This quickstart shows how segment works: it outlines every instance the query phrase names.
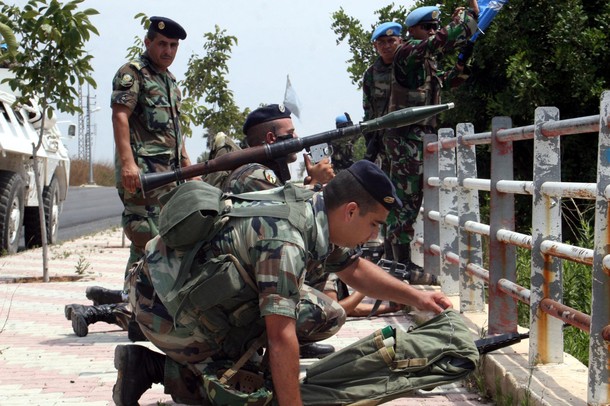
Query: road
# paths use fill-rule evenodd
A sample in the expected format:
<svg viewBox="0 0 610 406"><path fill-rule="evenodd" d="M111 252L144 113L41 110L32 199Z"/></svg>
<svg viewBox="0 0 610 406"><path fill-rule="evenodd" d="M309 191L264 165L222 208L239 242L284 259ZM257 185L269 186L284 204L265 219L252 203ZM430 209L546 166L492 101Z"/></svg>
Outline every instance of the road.
<svg viewBox="0 0 610 406"><path fill-rule="evenodd" d="M68 195L59 218L59 223L58 240L61 242L77 238L86 235L92 234L105 229L120 226L121 214L123 206L114 187L69 187Z"/></svg>

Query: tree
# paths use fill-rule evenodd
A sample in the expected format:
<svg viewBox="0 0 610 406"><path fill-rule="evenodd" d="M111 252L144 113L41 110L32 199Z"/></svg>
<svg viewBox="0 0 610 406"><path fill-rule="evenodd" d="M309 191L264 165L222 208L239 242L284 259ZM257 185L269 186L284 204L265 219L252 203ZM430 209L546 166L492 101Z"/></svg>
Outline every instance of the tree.
<svg viewBox="0 0 610 406"><path fill-rule="evenodd" d="M203 99L204 105L196 105L193 109L193 124L204 126L204 136L208 136L208 141L221 131L236 139L243 140L241 128L249 112L247 108L243 111L235 104L233 92L228 87L229 83L226 76L229 72L228 63L233 45L237 45L237 37L226 35L226 31L215 25L215 31L203 34L206 41L203 46L205 53L204 57L194 54L189 59L186 77L183 83L186 95L191 98L194 103L198 103Z"/></svg>
<svg viewBox="0 0 610 406"><path fill-rule="evenodd" d="M22 105L30 104L30 97L38 97L38 103L42 110L42 122L38 143L32 145L34 168L38 200L42 202L42 190L37 159L37 153L43 141L45 119L51 118L54 108L67 113L79 112L79 108L75 101L78 96L77 86L86 82L96 88L96 84L92 77L91 56L83 49L92 34L99 35L97 29L91 24L89 17L99 13L93 9L78 10L79 5L84 0L74 0L63 4L56 0L30 0L22 9L0 1L1 13L0 21L8 26L18 38L21 51L15 53L10 69L16 76L7 80L12 90L19 94L16 103ZM39 214L41 230L43 254L43 281L48 281L47 235L43 205L39 205Z"/></svg>

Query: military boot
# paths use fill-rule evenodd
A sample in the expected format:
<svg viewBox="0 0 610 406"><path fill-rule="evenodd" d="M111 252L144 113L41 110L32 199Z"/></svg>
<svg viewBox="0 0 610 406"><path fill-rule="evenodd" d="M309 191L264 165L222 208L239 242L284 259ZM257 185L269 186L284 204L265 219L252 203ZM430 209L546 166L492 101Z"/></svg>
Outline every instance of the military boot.
<svg viewBox="0 0 610 406"><path fill-rule="evenodd" d="M411 250L409 244L392 244L392 249L394 257L394 261L404 264L409 276L406 280L412 285L439 285L438 279L435 275L425 272L423 268L411 261Z"/></svg>
<svg viewBox="0 0 610 406"><path fill-rule="evenodd" d="M69 321L71 320L72 314L72 313L76 311L83 312L87 306L79 304L70 304L65 306L64 311L65 318Z"/></svg>
<svg viewBox="0 0 610 406"><path fill-rule="evenodd" d="M101 305L99 306L84 306L80 309L73 309L71 316L71 320L74 333L80 337L85 337L88 333L88 325L101 321L111 324L117 324L116 316L114 315L113 311L117 305Z"/></svg>
<svg viewBox="0 0 610 406"><path fill-rule="evenodd" d="M325 357L335 352L335 348L331 345L318 343L310 343L308 344L304 344L300 345L300 358L304 359L309 358L316 358L320 359Z"/></svg>
<svg viewBox="0 0 610 406"><path fill-rule="evenodd" d="M113 389L113 400L117 406L137 406L140 398L144 392L150 388L153 383L163 383L165 363L165 355L161 354L139 345L120 345L115 348L114 365L117 370L117 379Z"/></svg>
<svg viewBox="0 0 610 406"><path fill-rule="evenodd" d="M121 290L112 290L108 289L98 286L91 286L86 288L86 297L93 301L94 306L107 304L111 304L120 303L124 302L122 292Z"/></svg>

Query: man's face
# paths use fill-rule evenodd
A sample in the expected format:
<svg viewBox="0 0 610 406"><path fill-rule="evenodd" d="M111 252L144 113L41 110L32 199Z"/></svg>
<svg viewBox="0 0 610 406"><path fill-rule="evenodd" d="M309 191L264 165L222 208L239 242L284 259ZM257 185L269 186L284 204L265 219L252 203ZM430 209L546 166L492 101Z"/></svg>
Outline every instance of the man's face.
<svg viewBox="0 0 610 406"><path fill-rule="evenodd" d="M374 41L374 47L377 52L385 63L388 64L392 62L394 54L396 50L400 43L400 37L396 36L383 36Z"/></svg>
<svg viewBox="0 0 610 406"><path fill-rule="evenodd" d="M332 227L331 242L339 246L349 248L354 248L371 240L376 239L381 225L385 224L389 211L380 204L376 204L375 209L363 214L359 206L354 201L344 206L343 221L338 228Z"/></svg>
<svg viewBox="0 0 610 406"><path fill-rule="evenodd" d="M282 119L278 119L273 122L274 129L273 136L270 136L267 142L271 144L277 142L281 142L288 139L298 137L295 130L292 120L289 118L284 118ZM287 156L287 162L291 163L297 160L297 153L293 153Z"/></svg>
<svg viewBox="0 0 610 406"><path fill-rule="evenodd" d="M157 68L163 71L167 70L170 65L172 64L179 46L179 40L166 37L161 34L157 34L153 40L150 40L147 36L145 39L145 45L150 59Z"/></svg>
<svg viewBox="0 0 610 406"><path fill-rule="evenodd" d="M426 40L430 37L435 35L437 30L438 30L439 26L438 22L432 21L423 22L416 25L410 28L409 31L412 37L418 40Z"/></svg>

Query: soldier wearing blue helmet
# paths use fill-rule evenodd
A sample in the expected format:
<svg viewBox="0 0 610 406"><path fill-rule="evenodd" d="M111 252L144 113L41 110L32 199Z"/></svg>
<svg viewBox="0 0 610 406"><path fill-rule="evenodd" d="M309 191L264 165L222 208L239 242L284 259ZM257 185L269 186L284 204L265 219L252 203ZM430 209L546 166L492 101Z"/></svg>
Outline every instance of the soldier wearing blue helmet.
<svg viewBox="0 0 610 406"><path fill-rule="evenodd" d="M405 22L408 32L405 42L396 50L392 64L391 94L388 108L390 112L409 107L440 104L440 89L452 84L452 78L457 77L463 67L458 65L449 73L439 72L437 68L437 60L447 53L465 45L470 37L476 32L478 8L476 0L470 0L470 8L458 7L454 12L448 25L442 28L440 24L441 10L435 6L420 7L411 11L406 18ZM394 260L407 264L413 269L419 268L410 262L410 243L413 237L413 226L421 204L423 192L423 147L422 138L424 134L435 132L436 120L432 118L416 124L386 131L383 141L384 153L392 170L389 174L404 204L404 208L392 210L388 218L388 231L385 238L391 243Z"/></svg>
<svg viewBox="0 0 610 406"><path fill-rule="evenodd" d="M336 172L346 169L353 163L353 145L355 138L349 138L338 139L331 143L332 149L332 156L333 166ZM353 125L353 123L348 113L344 113L336 117L335 124L337 129L347 127Z"/></svg>

